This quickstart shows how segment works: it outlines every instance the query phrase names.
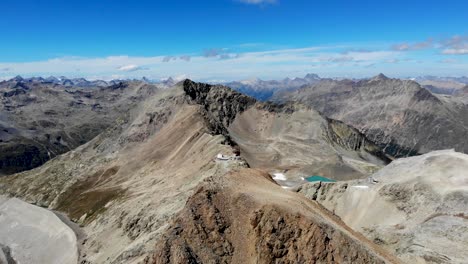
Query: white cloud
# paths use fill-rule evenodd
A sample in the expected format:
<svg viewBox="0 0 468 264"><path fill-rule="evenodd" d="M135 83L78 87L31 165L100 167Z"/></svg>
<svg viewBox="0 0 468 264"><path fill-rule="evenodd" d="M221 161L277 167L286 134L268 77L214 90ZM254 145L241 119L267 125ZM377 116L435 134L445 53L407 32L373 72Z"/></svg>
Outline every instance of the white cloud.
<svg viewBox="0 0 468 264"><path fill-rule="evenodd" d="M330 62L349 62L354 60L355 59L351 56L338 56L336 57L332 57L327 60Z"/></svg>
<svg viewBox="0 0 468 264"><path fill-rule="evenodd" d="M410 49L410 48L409 44L405 43L400 43L402 44L396 44L391 47L393 49L391 50L401 51L405 51Z"/></svg>
<svg viewBox="0 0 468 264"><path fill-rule="evenodd" d="M121 66L117 68L119 71L132 72L146 69L144 68L143 68L137 65L133 64L128 64L130 65Z"/></svg>
<svg viewBox="0 0 468 264"><path fill-rule="evenodd" d="M191 56L185 55L183 55L179 57L179 59L189 62L191 60Z"/></svg>
<svg viewBox="0 0 468 264"><path fill-rule="evenodd" d="M468 36L456 35L449 38L434 40L430 38L425 41L413 43L406 42L397 44L391 46L391 50L398 51L414 51L428 49L437 49L441 54L448 55L464 55L468 54Z"/></svg>
<svg viewBox="0 0 468 264"><path fill-rule="evenodd" d="M388 63L395 64L400 62L400 60L398 59L390 59L386 61Z"/></svg>
<svg viewBox="0 0 468 264"><path fill-rule="evenodd" d="M244 43L237 45L238 47L245 48L257 47L262 46L265 44L263 43Z"/></svg>
<svg viewBox="0 0 468 264"><path fill-rule="evenodd" d="M446 39L441 42L442 44L443 49L441 53L443 54L450 55L464 55L468 54L468 36L461 36L457 35L447 39Z"/></svg>
<svg viewBox="0 0 468 264"><path fill-rule="evenodd" d="M443 54L450 55L464 55L468 54L468 36L464 36L456 35L448 39L441 41L442 47L443 48L441 53Z"/></svg>
<svg viewBox="0 0 468 264"><path fill-rule="evenodd" d="M442 59L444 60L441 60L438 62L451 64L454 63L458 63L459 61L455 59Z"/></svg>
<svg viewBox="0 0 468 264"><path fill-rule="evenodd" d="M226 49L210 48L212 49L208 49L203 52L203 56L207 58L216 57L220 56L226 53L227 51Z"/></svg>
<svg viewBox="0 0 468 264"><path fill-rule="evenodd" d="M460 48L456 49L444 49L442 52L442 54L451 55L464 55L468 54L468 48Z"/></svg>
<svg viewBox="0 0 468 264"><path fill-rule="evenodd" d="M277 79L286 76L300 76L312 72L325 76L341 76L345 75L354 76L367 76L374 75L374 70L390 74L399 72L405 76L412 74L405 67L405 60L411 53L388 50L373 50L353 49L349 46L314 46L312 47L278 49L252 52L236 53L223 49L212 52L209 57L204 54L193 56L183 55L171 56L169 61L167 56L150 56L144 57L114 56L94 58L72 57L55 58L49 60L29 62L0 62L0 68L11 68L8 72L0 72L0 77L18 75L27 76L39 76L62 75L70 77L84 77L92 79L111 79L115 77L122 79L147 77L151 79L159 79L171 76L186 76L201 81L217 79L230 80L235 80L255 77ZM388 62L395 62L400 61L398 67ZM456 66L467 69L462 62ZM458 68L450 69L455 75ZM78 73L76 69L81 69ZM391 72L386 71L391 68Z"/></svg>
<svg viewBox="0 0 468 264"><path fill-rule="evenodd" d="M399 51L410 51L421 50L431 48L433 47L433 41L432 39L428 39L425 41L414 43L404 43L396 44L391 47L392 50Z"/></svg>
<svg viewBox="0 0 468 264"><path fill-rule="evenodd" d="M161 60L164 62L169 62L173 60L175 60L178 58L174 56L166 56Z"/></svg>
<svg viewBox="0 0 468 264"><path fill-rule="evenodd" d="M277 0L237 0L240 2L248 4L273 4L277 2Z"/></svg>

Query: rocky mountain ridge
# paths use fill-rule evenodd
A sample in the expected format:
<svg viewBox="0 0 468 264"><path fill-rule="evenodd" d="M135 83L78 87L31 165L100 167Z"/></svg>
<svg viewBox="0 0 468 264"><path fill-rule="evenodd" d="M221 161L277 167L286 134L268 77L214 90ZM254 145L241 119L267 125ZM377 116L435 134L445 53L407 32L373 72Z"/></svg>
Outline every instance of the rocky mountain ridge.
<svg viewBox="0 0 468 264"><path fill-rule="evenodd" d="M326 80L314 85L303 88L295 92L285 93L276 97L275 101L298 101L309 105L331 118L340 120L356 128L370 139L384 149L387 154L397 157L426 153L432 150L451 148L464 152L468 152L468 145L458 139L467 136L468 118L468 108L466 104L449 96L440 96L433 94L413 81L407 80L392 79L380 75L372 79L356 81L350 80Z"/></svg>
<svg viewBox="0 0 468 264"><path fill-rule="evenodd" d="M298 217L305 230L313 225L316 242L312 244L326 250L305 254L296 245L306 245L305 240L313 234L309 232L293 235L298 242L287 242L290 248L284 258L286 262L337 259L365 262L369 260L392 263L396 260L347 228L338 220L300 196L293 196L298 204L308 204L308 208L291 212L281 199L291 194L267 178L251 170L243 171L240 180L229 180L235 172L252 165L248 157L244 158L244 152L255 151L246 142L251 133L242 132L250 117L256 118L258 113L268 115L275 124L301 117L290 130L273 130L271 135L303 147L305 151L317 153L326 151L325 159L333 157L328 163L332 168L334 161L347 168L342 159L364 159L358 164L365 163L364 158L377 162L379 159L366 151L363 145L356 144L355 136L350 136L354 143L344 144L337 139L346 137L346 133L341 137L327 138L326 118L304 106L280 107L274 111L275 105L258 103L253 99L227 88L196 83L187 80L170 89L156 90L97 136L75 149L54 158L38 168L10 176L0 178L1 193L17 197L35 204L64 212L74 221L81 225L87 235L79 258L82 263L120 263L159 262L168 258L175 263L179 260L192 259L193 253L209 262L219 261L232 253L220 234L212 233L213 237L200 236L202 243L178 246L177 241L172 249L165 244L168 236L180 229L173 225L181 215L196 209L192 206L194 201L202 201L205 196L198 191L205 183L212 182L217 190L221 188L219 196L233 202L244 195L233 191L251 186L250 198L244 201L254 203L249 212L254 212L258 206L274 206L275 210L265 210L249 237L258 241L261 251L251 253L266 262L274 255L285 250L272 252L268 250L270 242L260 239L271 230L267 227L281 216L288 228L277 229L274 236L289 237ZM302 159L300 154L291 155L292 148L288 149L279 145L284 155L277 164L288 167L297 166L296 156ZM207 203L207 208L199 208L202 219L197 220L201 226L211 226L212 216L211 210ZM236 156L234 143L240 147L241 157L226 161L215 160L218 153L228 156ZM220 210L218 214L228 221L232 221L230 213L242 214L234 204L231 211ZM315 120L316 132L301 129L301 120ZM234 247L245 242L229 238L228 242ZM199 248L206 244L212 244L221 250L210 251L209 247ZM355 171L350 177L362 177L367 173ZM254 204L265 198L266 203ZM274 198L276 205L267 201ZM219 231L221 227L216 224L214 228ZM230 141L223 133L229 133ZM341 250L339 245L348 245ZM232 188L223 190L229 184ZM264 169L260 174L267 175Z"/></svg>

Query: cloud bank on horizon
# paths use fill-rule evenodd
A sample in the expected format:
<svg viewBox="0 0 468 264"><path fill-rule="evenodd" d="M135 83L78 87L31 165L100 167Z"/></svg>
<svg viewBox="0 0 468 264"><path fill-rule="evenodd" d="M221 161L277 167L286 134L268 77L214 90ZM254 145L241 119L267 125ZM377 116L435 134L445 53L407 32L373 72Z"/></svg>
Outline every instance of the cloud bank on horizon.
<svg viewBox="0 0 468 264"><path fill-rule="evenodd" d="M128 56L124 55L88 58L84 57L60 57L41 61L21 62L0 62L0 79L7 79L16 75L29 76L42 76L46 77L52 75L74 77L85 77L91 79L141 78L164 79L171 76L186 76L197 80L212 81L228 81L256 77L274 79L299 76L312 72L325 77L362 77L371 76L380 72L397 77L428 75L460 76L468 74L468 36L457 35L450 38L437 40L429 39L414 43L407 42L388 45L371 45L365 48L354 45L318 46L299 48L268 49L265 45L259 44L264 49L253 51L245 51L244 49L254 46L243 44L227 48L210 48L198 53L190 54L150 56Z"/></svg>
<svg viewBox="0 0 468 264"><path fill-rule="evenodd" d="M91 79L138 78L144 77L156 79L178 76L186 76L199 81L249 79L254 77L268 79L302 76L308 73L316 73L324 77L369 77L381 72L392 77L407 77L424 75L455 76L468 75L468 21L461 11L468 9L468 2L464 0L451 1L449 5L436 1L414 0L395 0L370 4L365 0L349 1L337 0L321 1L299 0L206 0L200 1L182 0L166 1L140 0L136 6L134 1L122 0L110 6L106 1L83 0L77 1L45 1L39 5L36 0L8 1L2 5L1 23L8 26L3 27L1 33L5 40L0 42L0 79L7 79L19 75L26 77L37 76L51 76L83 77Z"/></svg>

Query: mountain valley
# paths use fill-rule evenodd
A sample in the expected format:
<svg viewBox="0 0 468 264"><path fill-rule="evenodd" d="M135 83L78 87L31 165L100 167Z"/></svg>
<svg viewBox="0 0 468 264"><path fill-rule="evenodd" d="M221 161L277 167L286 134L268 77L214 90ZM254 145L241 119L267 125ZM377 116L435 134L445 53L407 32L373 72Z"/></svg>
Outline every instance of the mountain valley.
<svg viewBox="0 0 468 264"><path fill-rule="evenodd" d="M349 204L348 193L357 182L373 180L378 195L393 186L384 179L400 180L392 169L404 161L393 157L379 142L375 142L363 132L317 111L306 101L282 103L262 102L222 85L212 85L185 80L165 89L145 82L130 81L104 87L65 87L59 84L34 84L25 92L9 97L8 105L21 102L30 97L42 99L13 109L15 119L7 119L9 127L18 127L16 137L26 134L22 124L28 115L39 120L50 119L44 112L26 110L38 104L57 112L51 121L62 125L53 130L45 126L39 133L48 134L74 130L63 121L87 124L97 127L94 135L47 159L39 167L0 177L0 194L61 213L80 226L76 263L331 263L398 263L416 259L434 263L448 263L463 256L449 251L442 258L439 254L445 247L433 248L429 239L423 238L428 254L412 250L407 246L409 239L393 244L395 234L385 231L388 224L401 224L406 208L385 206L396 218L375 227L347 212L357 210L374 218L376 213L370 198L367 203ZM459 186L453 199L450 193L434 201L432 189L418 189L420 198L432 208L443 207L440 199L454 205L439 214L448 215L467 215L465 203L468 183L454 171L449 173ZM439 166L440 162L429 157L421 161L416 169L427 175L431 187L441 178L444 172L437 172L430 166ZM323 183L307 183L306 177L318 175L337 181L325 188ZM10 245L4 245L4 255L14 259L22 257ZM454 216L454 230L466 227L466 218ZM460 236L446 247L464 247L465 240ZM411 213L408 217L416 222L429 216L428 209L416 217ZM58 104L41 94L57 90L54 98L60 98ZM4 92L19 88L9 82L3 82ZM96 113L92 106L98 98L104 106ZM466 159L465 154L453 152L458 159ZM383 203L371 187L377 204ZM78 100L82 100L82 105L69 107ZM455 237L454 231L440 239ZM75 137L71 136L61 142L71 142ZM429 224L425 230L437 231ZM418 239L421 233L409 233ZM279 174L285 178L275 179L274 174ZM408 198L412 207L416 199ZM13 232L5 227L0 232ZM47 212L38 212L36 218Z"/></svg>

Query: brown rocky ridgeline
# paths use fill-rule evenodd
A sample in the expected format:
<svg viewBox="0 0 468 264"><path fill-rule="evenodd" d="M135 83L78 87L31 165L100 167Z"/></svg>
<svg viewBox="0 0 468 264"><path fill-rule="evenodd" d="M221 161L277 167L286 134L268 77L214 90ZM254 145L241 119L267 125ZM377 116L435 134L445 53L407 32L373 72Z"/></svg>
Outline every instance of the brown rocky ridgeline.
<svg viewBox="0 0 468 264"><path fill-rule="evenodd" d="M220 176L215 176L206 180L188 201L184 209L177 215L156 245L156 251L152 258L147 259L147 263L345 263L399 263L395 258L350 229L340 220L315 202L307 200L304 196L284 190L273 182L267 173L251 169L243 169Z"/></svg>

